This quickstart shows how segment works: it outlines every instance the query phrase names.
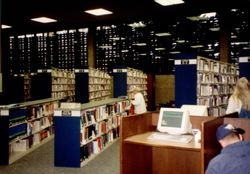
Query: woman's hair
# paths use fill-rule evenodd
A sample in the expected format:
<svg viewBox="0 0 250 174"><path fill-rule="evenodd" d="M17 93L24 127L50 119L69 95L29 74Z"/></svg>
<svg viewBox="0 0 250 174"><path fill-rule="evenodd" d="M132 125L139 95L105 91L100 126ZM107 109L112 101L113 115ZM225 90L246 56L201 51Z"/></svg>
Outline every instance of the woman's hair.
<svg viewBox="0 0 250 174"><path fill-rule="evenodd" d="M249 110L250 110L250 84L247 78L246 77L242 77L240 78L239 78L236 84L235 89L233 95L235 97L239 98L241 100L242 104L242 108Z"/></svg>

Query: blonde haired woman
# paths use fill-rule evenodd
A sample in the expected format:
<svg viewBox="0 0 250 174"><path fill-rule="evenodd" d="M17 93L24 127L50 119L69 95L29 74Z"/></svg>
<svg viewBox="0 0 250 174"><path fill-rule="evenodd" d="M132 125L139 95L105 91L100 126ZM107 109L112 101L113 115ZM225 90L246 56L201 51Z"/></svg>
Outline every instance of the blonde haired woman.
<svg viewBox="0 0 250 174"><path fill-rule="evenodd" d="M240 78L239 78L236 84L233 94L230 96L227 108L226 113L227 114L235 112L238 112L240 118L250 118L250 84L247 78L246 77L242 77Z"/></svg>

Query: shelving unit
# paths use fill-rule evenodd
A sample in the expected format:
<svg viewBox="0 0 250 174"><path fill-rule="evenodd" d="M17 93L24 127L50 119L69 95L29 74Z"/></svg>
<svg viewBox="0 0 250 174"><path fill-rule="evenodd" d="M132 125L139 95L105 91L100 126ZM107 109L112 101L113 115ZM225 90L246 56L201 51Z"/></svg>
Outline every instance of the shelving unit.
<svg viewBox="0 0 250 174"><path fill-rule="evenodd" d="M76 78L76 102L85 103L93 101L97 101L104 100L110 98L111 98L112 92L112 80L110 75L103 71L92 68L87 68L89 69L77 69L75 70Z"/></svg>
<svg viewBox="0 0 250 174"><path fill-rule="evenodd" d="M114 97L127 96L128 96L129 99L133 99L132 88L135 86L139 87L143 90L141 92L143 93L146 103L147 101L147 75L140 70L135 69L126 67L118 67L113 69L114 85Z"/></svg>
<svg viewBox="0 0 250 174"><path fill-rule="evenodd" d="M40 99L44 97L44 96L48 98L66 98L70 101L74 101L75 93L75 75L74 71L70 71L53 68L53 69L38 70L37 74L33 76L32 83L32 95L34 99Z"/></svg>
<svg viewBox="0 0 250 174"><path fill-rule="evenodd" d="M0 111L0 134L1 138L0 143L0 165L7 165L12 163L26 155L50 140L54 137L54 130L53 117L54 109L58 108L59 103L59 99L48 98L48 99L39 100L20 103L3 106L1 106Z"/></svg>
<svg viewBox="0 0 250 174"><path fill-rule="evenodd" d="M75 103L61 103L61 107L54 112L55 118L55 155L54 162L55 166L68 167L81 167L85 165L113 143L119 136L119 132L120 118L122 115L126 115L125 109L127 105L127 101L123 99L115 98L111 98L106 100L86 103L85 104Z"/></svg>
<svg viewBox="0 0 250 174"><path fill-rule="evenodd" d="M197 59L183 60L175 60L175 79L176 83L175 85L176 107L181 107L182 104L192 104L207 105L209 110L209 115L216 116L221 116L225 114L227 104L229 98L232 93L237 80L239 75L239 69L236 65L210 59L198 56Z"/></svg>

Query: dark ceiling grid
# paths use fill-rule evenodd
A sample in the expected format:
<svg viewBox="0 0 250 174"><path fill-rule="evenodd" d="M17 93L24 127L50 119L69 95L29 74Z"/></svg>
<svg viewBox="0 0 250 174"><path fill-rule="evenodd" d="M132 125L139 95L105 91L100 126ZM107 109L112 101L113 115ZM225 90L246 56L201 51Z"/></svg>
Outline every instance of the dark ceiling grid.
<svg viewBox="0 0 250 174"><path fill-rule="evenodd" d="M25 34L30 33L55 31L65 29L72 29L82 27L96 27L96 25L122 25L125 23L130 23L141 20L146 21L154 21L149 26L151 31L158 32L158 30L167 31L172 33L171 37L159 38L152 38L151 32L143 37L149 37L155 42L153 47L165 46L166 50L160 52L153 49L148 50L147 57L154 58L152 51L159 57L164 57L168 59L172 59L173 55L169 54L170 51L179 50L183 52L196 52L203 56L218 59L220 55L216 54L219 50L219 44L218 46L220 31L209 31L209 27L218 27L220 24L217 19L194 21L186 19L187 16L194 16L206 12L216 11L223 13L229 9L236 8L243 9L230 12L226 18L231 27L230 31L234 32L239 36L230 40L231 41L242 39L249 43L250 39L249 26L249 0L245 0L234 2L229 2L225 0L186 0L184 5L173 6L169 7L164 7L157 4L151 0L139 0L135 1L129 0L111 0L107 1L103 0L85 0L87 1L72 0L69 2L65 0L39 0L35 1L31 0L22 1L14 0L3 0L2 22L8 24L13 25L12 29L3 32L4 34L15 33ZM94 7L99 7L100 5L110 10L114 11L114 15L109 15L98 18L84 13L84 10ZM47 15L50 17L56 18L59 22L45 25L30 21L30 17L37 17L42 15ZM243 45L231 45L231 56L235 59L242 54ZM105 60L107 62L121 54L116 52L119 48L111 53L113 58ZM189 48L194 44L204 44L203 48ZM122 45L133 42L130 39L125 37L127 41L120 41ZM185 43L176 43L175 40L184 38ZM121 53L125 56L137 56L129 53ZM139 56L141 60L146 60L144 56ZM136 49L136 46L132 46L127 49ZM162 62L157 59L153 60L157 63ZM139 52L143 52L143 48L141 47ZM207 48L212 48L209 52ZM120 60L125 61L123 57ZM243 52L250 52L245 50ZM121 46L119 49L123 49Z"/></svg>

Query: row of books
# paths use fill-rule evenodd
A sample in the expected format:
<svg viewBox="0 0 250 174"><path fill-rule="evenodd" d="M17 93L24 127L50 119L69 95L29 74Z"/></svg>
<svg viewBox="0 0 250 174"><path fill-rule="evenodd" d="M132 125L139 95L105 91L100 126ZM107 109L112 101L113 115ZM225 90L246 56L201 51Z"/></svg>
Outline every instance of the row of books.
<svg viewBox="0 0 250 174"><path fill-rule="evenodd" d="M218 106L225 105L228 103L228 98L230 98L226 95L224 96L210 96L199 98L197 99L197 103L200 105L205 105L209 107L214 107Z"/></svg>
<svg viewBox="0 0 250 174"><path fill-rule="evenodd" d="M233 86L216 85L201 85L197 87L197 95L201 97L202 96L220 95L230 95L233 91Z"/></svg>
<svg viewBox="0 0 250 174"><path fill-rule="evenodd" d="M50 129L46 129L42 131L31 136L19 140L9 144L9 153L10 155L16 152L19 152L26 151L36 145L39 144L45 139L49 137L53 134L53 131Z"/></svg>
<svg viewBox="0 0 250 174"><path fill-rule="evenodd" d="M223 63L218 61L213 60L201 57L200 57L196 60L198 60L197 65L197 70L203 71L207 71L211 72L227 74L239 74L239 71L237 67L233 65L227 63Z"/></svg>
<svg viewBox="0 0 250 174"><path fill-rule="evenodd" d="M110 143L114 141L119 135L119 129L114 129L108 133L103 135L88 143L80 147L80 156L81 162L82 162L89 159L94 155L99 153L102 150Z"/></svg>
<svg viewBox="0 0 250 174"><path fill-rule="evenodd" d="M228 75L224 75L211 73L198 73L198 83L205 83L209 84L212 83L229 84L235 84L237 80L237 76Z"/></svg>

